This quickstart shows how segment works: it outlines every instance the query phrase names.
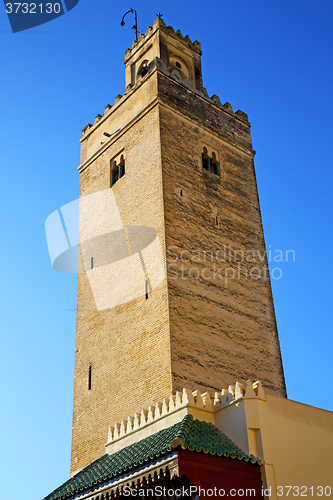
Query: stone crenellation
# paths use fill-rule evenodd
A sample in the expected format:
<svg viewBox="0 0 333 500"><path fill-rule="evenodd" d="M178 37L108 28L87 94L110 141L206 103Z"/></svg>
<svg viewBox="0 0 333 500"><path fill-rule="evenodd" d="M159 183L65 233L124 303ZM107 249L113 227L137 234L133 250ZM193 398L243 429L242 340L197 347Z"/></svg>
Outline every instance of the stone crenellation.
<svg viewBox="0 0 333 500"><path fill-rule="evenodd" d="M123 96L124 95L118 94L115 99L114 104L114 105L119 101L120 101Z"/></svg>
<svg viewBox="0 0 333 500"><path fill-rule="evenodd" d="M248 123L248 115L244 112L240 110L234 112L232 106L229 102L222 104L220 98L215 94L210 97L206 89L203 86L200 93L202 95L211 102L216 105L221 109L237 116L241 120ZM98 114L95 119L93 125L89 123L82 129L82 135L84 136L88 130L99 122L119 101L135 87L134 85L130 84L126 87L126 91L124 95L118 94L115 99L113 106L109 104L105 107L104 114L102 115ZM148 73L157 66L156 62L152 61L148 68ZM167 75L176 80L180 78L176 76L169 71ZM186 82L182 82L182 83L186 85Z"/></svg>
<svg viewBox="0 0 333 500"><path fill-rule="evenodd" d="M184 85L204 97L217 106L227 112L237 116L242 121L248 123L248 115L240 110L234 112L230 103L222 104L220 98L215 93L210 97L205 87L202 86L200 89L196 89L192 80L183 81L180 73L174 70L172 72L163 61L159 57L155 57L148 66L147 76L146 74L139 83L146 79L148 75L152 73L152 71L157 69L163 72L176 81L178 80ZM183 36L180 30L175 31L172 26L166 26L163 20L159 18L157 18L152 26L148 26L145 34L141 33L138 42L134 41L131 49L127 49L125 53L125 60L129 57L134 49L139 49L146 42L148 37L154 33L156 29L161 29L169 35L175 37L184 42L193 50L201 55L202 54L200 41L199 43L196 39L193 43L188 35ZM130 83L126 87L124 95L118 94L115 99L113 106L114 106L126 95L133 89L137 88L137 83L134 85ZM95 118L94 125L97 125L101 119L112 107L109 103L106 107L103 115L99 115ZM93 125L88 124L82 131L83 137L86 133Z"/></svg>
<svg viewBox="0 0 333 500"><path fill-rule="evenodd" d="M201 46L200 42L196 40L192 42L188 34L184 37L179 29L176 31L171 25L167 26L161 18L157 18L154 22L152 26L148 26L147 30L146 30L145 34L141 33L138 42L133 41L132 47L127 49L125 53L125 58L135 49L139 47L147 38L149 36L153 33L156 28L160 28L168 34L176 37L180 40L184 42L193 50L197 52L201 55L202 54L201 50Z"/></svg>
<svg viewBox="0 0 333 500"><path fill-rule="evenodd" d="M152 423L171 414L187 407L192 407L192 409L205 410L211 412L218 411L228 405L233 403L241 398L247 399L254 398L266 400L266 396L264 390L260 381L253 383L248 379L246 386L238 382L233 386L229 386L228 390L224 389L220 392L215 392L213 401L208 391L201 394L198 390L192 391L184 388L182 392L178 391L173 395L172 393L169 398L164 398L162 402L156 402L154 406L149 406L148 409L142 409L140 413L136 413L110 427L108 434L108 443L115 441Z"/></svg>

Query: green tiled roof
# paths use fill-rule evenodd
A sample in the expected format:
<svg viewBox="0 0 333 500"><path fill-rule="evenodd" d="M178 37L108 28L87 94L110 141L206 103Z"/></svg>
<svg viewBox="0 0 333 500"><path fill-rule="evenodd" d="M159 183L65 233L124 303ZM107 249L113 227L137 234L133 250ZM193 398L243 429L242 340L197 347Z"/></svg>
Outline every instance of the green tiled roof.
<svg viewBox="0 0 333 500"><path fill-rule="evenodd" d="M255 463L260 463L259 459L247 455L223 433L212 424L194 419L192 415L186 415L183 420L170 427L131 445L126 447L111 455L104 455L79 472L60 487L47 496L44 500L63 500L94 486L117 477L127 471L159 457L180 446L184 449L248 461Z"/></svg>

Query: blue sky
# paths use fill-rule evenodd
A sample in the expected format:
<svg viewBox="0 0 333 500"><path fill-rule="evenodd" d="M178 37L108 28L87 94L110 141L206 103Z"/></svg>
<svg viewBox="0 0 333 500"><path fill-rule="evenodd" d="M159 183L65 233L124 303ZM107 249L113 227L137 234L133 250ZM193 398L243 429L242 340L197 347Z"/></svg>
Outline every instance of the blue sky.
<svg viewBox="0 0 333 500"><path fill-rule="evenodd" d="M333 32L332 28L333 6L331 0L239 0L166 2L138 1L132 4L102 0L81 0L72 11L56 20L25 32L12 34L4 7L0 4L0 65L1 69L0 130L2 268L1 291L2 318L1 325L2 409L0 418L2 434L1 470L3 474L1 489L4 498L29 500L40 499L69 478L75 333L76 276L57 273L51 268L44 231L45 218L56 209L78 197L79 185L78 171L81 129L120 94L124 93L123 53L133 40L130 21L121 29L121 16L131 7L138 9L139 29L144 32L160 11L166 23L201 42L204 85L208 91L247 113L251 122L257 179L267 248L296 251L296 262L280 263L282 278L272 282L274 300L289 398L333 411L332 389L331 286L333 276L330 258L332 247L332 155L333 77L332 60Z"/></svg>

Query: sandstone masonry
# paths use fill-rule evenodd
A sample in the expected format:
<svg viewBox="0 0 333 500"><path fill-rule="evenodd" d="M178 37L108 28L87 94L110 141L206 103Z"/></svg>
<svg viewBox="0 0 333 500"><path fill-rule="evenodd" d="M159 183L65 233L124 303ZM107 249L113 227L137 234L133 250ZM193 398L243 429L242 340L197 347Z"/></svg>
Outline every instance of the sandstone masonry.
<svg viewBox="0 0 333 500"><path fill-rule="evenodd" d="M157 19L125 55L126 91L124 96L117 96L113 106L107 105L103 115L97 115L94 124L85 126L81 140L80 197L112 189L124 228L143 226L156 229L162 249L165 278L155 289L146 274L146 285L142 282L142 295L126 303L101 310L97 308L87 271L78 275L72 455L71 469L74 473L104 454L106 432L110 424L135 413L183 387L214 393L238 380L245 385L248 379L261 380L266 393L286 397L286 392L273 304L253 161L254 154L247 115L241 111L234 113L229 102L222 105L217 95L210 97L202 85L200 44L189 39ZM112 186L114 167L124 161L125 173ZM252 263L242 259L250 250L264 257ZM224 246L228 249L227 256L215 253ZM83 270L88 266L82 261Z"/></svg>

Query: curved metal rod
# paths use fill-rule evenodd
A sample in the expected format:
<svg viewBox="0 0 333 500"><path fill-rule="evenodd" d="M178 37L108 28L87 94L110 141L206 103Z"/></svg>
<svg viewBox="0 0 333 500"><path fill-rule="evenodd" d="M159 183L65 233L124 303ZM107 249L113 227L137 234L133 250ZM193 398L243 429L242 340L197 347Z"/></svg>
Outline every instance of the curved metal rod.
<svg viewBox="0 0 333 500"><path fill-rule="evenodd" d="M123 15L122 20L120 24L123 26L125 25L124 19L126 15L130 13L134 14L135 18L135 23L133 27L131 28L135 29L136 37L136 42L138 42L138 38L137 21L137 13L135 9L130 8L130 10Z"/></svg>

